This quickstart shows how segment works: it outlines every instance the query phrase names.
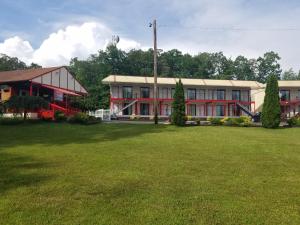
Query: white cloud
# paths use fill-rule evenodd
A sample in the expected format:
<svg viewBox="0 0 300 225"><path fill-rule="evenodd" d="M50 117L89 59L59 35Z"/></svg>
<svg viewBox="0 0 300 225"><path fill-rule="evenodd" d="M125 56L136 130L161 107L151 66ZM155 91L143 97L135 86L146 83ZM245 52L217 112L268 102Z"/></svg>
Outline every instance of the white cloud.
<svg viewBox="0 0 300 225"><path fill-rule="evenodd" d="M43 41L39 48L33 49L30 43L21 39L21 38L17 36L7 39L2 43L0 43L0 52L8 55L17 57L27 63L35 62L43 66L52 66L68 64L72 57L77 57L81 59L87 58L90 54L95 53L100 49L104 49L110 41L114 32L103 24L96 22L89 22L78 25L67 26L65 29L61 29L54 33L50 34L48 38ZM139 43L133 40L121 37L118 47L126 51L135 48L139 48L141 47Z"/></svg>
<svg viewBox="0 0 300 225"><path fill-rule="evenodd" d="M223 51L226 56L233 57L240 55L244 55L248 57L256 58L271 50L278 52L282 59L281 64L284 69L292 67L296 70L300 69L299 57L300 53L299 42L300 34L298 21L300 20L300 5L292 7L289 4L270 1L253 2L244 0L226 0L222 1L216 0L192 0L188 1L170 0L170 7L175 15L179 18L179 23L166 28L162 27L159 34L161 38L159 45L165 49L178 48L186 52L194 53L208 51L208 52ZM299 28L295 30L281 30L275 28ZM229 28L242 28L242 30L235 30Z"/></svg>
<svg viewBox="0 0 300 225"><path fill-rule="evenodd" d="M20 38L21 37L16 36L11 38L6 39L3 43L0 43L0 53L2 53L6 54L10 56L18 57L21 60L27 61L27 59L31 57L34 51L32 47L28 41L25 41Z"/></svg>

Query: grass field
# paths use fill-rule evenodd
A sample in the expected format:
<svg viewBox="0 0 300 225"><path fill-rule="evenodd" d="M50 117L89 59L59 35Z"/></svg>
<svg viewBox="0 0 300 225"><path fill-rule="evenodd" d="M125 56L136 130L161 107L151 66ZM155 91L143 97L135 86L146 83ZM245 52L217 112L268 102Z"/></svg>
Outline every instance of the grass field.
<svg viewBox="0 0 300 225"><path fill-rule="evenodd" d="M285 129L269 130L261 128L206 127L194 127L178 128L171 126L101 124L89 126L62 124L35 124L37 125L0 126L0 224L7 225L63 225L127 224L131 225L154 224L168 225L181 224L295 224L300 225L300 129Z"/></svg>

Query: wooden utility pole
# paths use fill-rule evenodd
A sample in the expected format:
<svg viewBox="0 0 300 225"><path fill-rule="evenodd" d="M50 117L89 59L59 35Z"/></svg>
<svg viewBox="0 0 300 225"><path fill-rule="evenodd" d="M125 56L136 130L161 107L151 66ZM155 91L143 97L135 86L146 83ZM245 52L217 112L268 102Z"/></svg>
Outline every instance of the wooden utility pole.
<svg viewBox="0 0 300 225"><path fill-rule="evenodd" d="M158 124L158 109L157 92L157 40L156 23L156 19L154 19L153 24L153 30L154 48L154 72L153 70L154 78L154 123L157 124Z"/></svg>

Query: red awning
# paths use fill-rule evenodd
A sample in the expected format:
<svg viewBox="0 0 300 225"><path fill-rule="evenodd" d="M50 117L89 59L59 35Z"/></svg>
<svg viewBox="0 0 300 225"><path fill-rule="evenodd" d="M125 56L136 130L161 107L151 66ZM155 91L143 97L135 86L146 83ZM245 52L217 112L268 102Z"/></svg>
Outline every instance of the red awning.
<svg viewBox="0 0 300 225"><path fill-rule="evenodd" d="M48 85L42 84L41 86L46 88L61 92L68 95L78 96L82 96L81 95L75 92L60 88Z"/></svg>

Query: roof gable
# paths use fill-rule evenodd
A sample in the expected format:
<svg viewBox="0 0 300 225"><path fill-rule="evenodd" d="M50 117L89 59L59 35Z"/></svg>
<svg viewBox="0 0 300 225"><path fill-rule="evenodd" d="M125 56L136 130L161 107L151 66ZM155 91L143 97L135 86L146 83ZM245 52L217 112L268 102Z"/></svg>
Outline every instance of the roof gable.
<svg viewBox="0 0 300 225"><path fill-rule="evenodd" d="M85 89L68 70L65 66L61 66L59 67L40 68L32 69L20 70L10 71L6 71L0 72L0 83L16 82L21 81L30 81L44 85L49 85L54 87L61 88L75 92L86 94L88 93Z"/></svg>
<svg viewBox="0 0 300 225"><path fill-rule="evenodd" d="M37 77L55 70L60 68L62 67L51 67L49 68L42 68L30 69L20 70L8 71L4 71L0 72L0 83L9 82L24 81L33 79Z"/></svg>

